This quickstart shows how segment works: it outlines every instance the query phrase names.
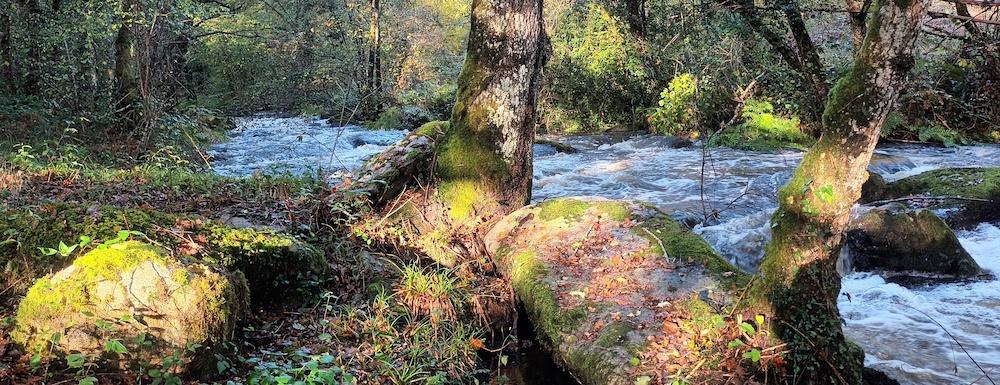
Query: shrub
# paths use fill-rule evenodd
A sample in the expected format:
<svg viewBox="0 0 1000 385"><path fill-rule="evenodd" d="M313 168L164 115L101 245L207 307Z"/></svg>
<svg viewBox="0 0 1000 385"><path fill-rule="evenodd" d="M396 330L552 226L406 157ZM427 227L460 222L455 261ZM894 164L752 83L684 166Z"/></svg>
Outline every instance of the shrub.
<svg viewBox="0 0 1000 385"><path fill-rule="evenodd" d="M960 144L971 144L972 142L959 132L944 127L939 125L931 125L929 126L919 126L914 128L920 141L924 142L928 142L941 144L946 147L954 147Z"/></svg>
<svg viewBox="0 0 1000 385"><path fill-rule="evenodd" d="M698 125L697 108L698 78L689 73L683 73L674 77L667 88L662 91L657 107L650 110L647 120L653 133L676 135L683 132L696 130Z"/></svg>

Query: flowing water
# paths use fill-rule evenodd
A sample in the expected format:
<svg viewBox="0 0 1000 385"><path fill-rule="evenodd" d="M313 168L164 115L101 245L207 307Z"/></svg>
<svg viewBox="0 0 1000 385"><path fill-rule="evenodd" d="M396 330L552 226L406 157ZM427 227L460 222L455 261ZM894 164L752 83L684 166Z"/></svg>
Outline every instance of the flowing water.
<svg viewBox="0 0 1000 385"><path fill-rule="evenodd" d="M553 197L586 195L643 200L655 204L680 219L710 219L694 229L735 264L748 271L755 271L769 237L769 218L777 206L775 192L788 179L804 153L798 152L759 153L727 149L673 148L673 139L649 136L618 138L606 136L584 136L560 139L580 150L577 154L558 153L548 146L535 146L534 200L538 201ZM847 334L866 350L866 364L881 370L907 385L988 383L962 347L994 378L1000 378L1000 281L941 284L906 288L869 273L852 273L845 276L839 303ZM257 173L307 173L321 169L343 171L359 166L364 159L407 134L403 131L369 131L359 127L332 127L323 121L255 118L241 120L230 141L212 148L217 173L236 176ZM947 149L922 146L904 145L878 148L870 169L890 181L936 168L984 166L1000 167L1000 146L973 146ZM1000 276L1000 228L995 224L982 224L973 230L957 232L962 243L982 267Z"/></svg>

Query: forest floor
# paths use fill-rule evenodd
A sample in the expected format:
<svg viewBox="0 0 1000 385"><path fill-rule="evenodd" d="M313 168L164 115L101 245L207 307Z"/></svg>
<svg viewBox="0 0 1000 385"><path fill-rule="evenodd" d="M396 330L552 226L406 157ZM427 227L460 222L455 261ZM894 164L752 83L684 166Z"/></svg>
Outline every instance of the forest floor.
<svg viewBox="0 0 1000 385"><path fill-rule="evenodd" d="M315 177L256 177L237 179L215 176L204 165L202 147L222 137L219 128L194 128L182 135L166 135L142 146L114 146L84 142L70 135L0 138L0 190L0 209L8 223L0 227L0 322L0 384L170 384L195 383L256 384L403 383L467 383L491 377L483 362L485 347L486 332L470 314L471 279L461 273L390 251L372 249L344 224L359 212L349 205L340 207L338 214L320 219L317 214L330 211L319 206L327 185ZM66 220L57 211L68 207L85 207L88 213L99 209L163 213L191 220L215 221L234 228L261 228L297 238L324 251L328 267L326 276L292 283L297 294L294 299L278 298L254 309L251 318L241 321L237 336L227 347L228 353L216 355L216 373L198 378L182 377L148 368L136 372L106 371L96 361L44 360L39 355L27 353L9 340L19 302L36 278L69 265L84 249L45 256L41 249L56 248L59 243L75 244L77 237L91 235L60 233L36 237L13 225L24 212L41 219L38 232L48 231L46 220ZM151 240L178 229L182 220L173 225L127 228Z"/></svg>

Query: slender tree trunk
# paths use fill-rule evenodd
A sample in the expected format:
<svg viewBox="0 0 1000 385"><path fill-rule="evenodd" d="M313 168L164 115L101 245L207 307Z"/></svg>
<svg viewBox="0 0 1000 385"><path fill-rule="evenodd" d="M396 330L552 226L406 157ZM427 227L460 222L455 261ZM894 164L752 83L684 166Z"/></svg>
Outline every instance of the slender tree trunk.
<svg viewBox="0 0 1000 385"><path fill-rule="evenodd" d="M855 51L859 51L859 49L862 45L866 30L866 21L868 13L872 0L845 0L848 10L848 20L850 28L853 46Z"/></svg>
<svg viewBox="0 0 1000 385"><path fill-rule="evenodd" d="M842 331L837 304L841 280L835 269L851 207L860 195L861 186L868 177L866 169L886 118L894 106L910 69L914 66L913 47L928 0L877 0L873 4L869 29L851 70L834 88L824 114L822 136L806 155L790 182L779 191L780 206L772 219L773 240L768 246L761 270L764 277L763 286L773 314L772 324L778 337L788 344L790 364L799 371L797 384L859 384L863 358L862 350L847 340Z"/></svg>
<svg viewBox="0 0 1000 385"><path fill-rule="evenodd" d="M14 93L15 85L13 67L13 62L11 42L11 18L9 14L13 12L13 8L0 10L0 74L3 78L3 82L1 92L8 94Z"/></svg>
<svg viewBox="0 0 1000 385"><path fill-rule="evenodd" d="M978 39L982 38L982 31L975 22L970 21L973 16L971 14L968 7L965 3L955 2L954 5L957 15L970 19L963 22L962 24L972 39Z"/></svg>
<svg viewBox="0 0 1000 385"><path fill-rule="evenodd" d="M812 40L805 23L797 0L781 0L780 5L787 21L797 50L802 69L801 73L811 93L815 107L810 109L816 119L821 118L821 106L825 106L829 87L827 83L826 70L821 58L819 50Z"/></svg>
<svg viewBox="0 0 1000 385"><path fill-rule="evenodd" d="M114 76L115 88L113 104L117 123L123 133L135 128L140 120L138 106L140 95L139 70L137 64L135 36L130 22L124 21L119 29L114 44Z"/></svg>
<svg viewBox="0 0 1000 385"><path fill-rule="evenodd" d="M40 46L29 48L23 67L24 80L21 92L26 95L36 96L40 94L40 84L41 80L40 75L43 66L41 54L44 48ZM23 6L26 10L27 24L36 26L32 31L30 41L36 43L41 41L40 37L36 36L37 32L46 21L41 8L38 2L34 0L20 0Z"/></svg>
<svg viewBox="0 0 1000 385"><path fill-rule="evenodd" d="M627 22L632 33L644 44L646 40L647 32L647 23L646 2L645 0L625 0L627 16Z"/></svg>
<svg viewBox="0 0 1000 385"><path fill-rule="evenodd" d="M383 91L382 88L383 81L382 77L381 50L381 5L380 0L371 0L371 5L372 11L370 23L371 43L369 53L369 65L368 88L372 98L375 113L381 112Z"/></svg>

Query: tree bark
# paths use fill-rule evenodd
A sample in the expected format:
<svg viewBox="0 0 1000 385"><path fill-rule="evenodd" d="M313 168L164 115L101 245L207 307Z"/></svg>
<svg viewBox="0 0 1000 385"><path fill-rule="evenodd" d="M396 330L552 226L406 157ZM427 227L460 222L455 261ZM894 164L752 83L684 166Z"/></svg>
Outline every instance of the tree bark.
<svg viewBox="0 0 1000 385"><path fill-rule="evenodd" d="M137 65L135 36L133 32L131 23L124 21L117 34L114 45L114 78L115 83L114 104L116 120L122 132L135 128L140 120L138 106L140 93L139 70Z"/></svg>
<svg viewBox="0 0 1000 385"><path fill-rule="evenodd" d="M644 0L625 0L625 3L627 15L627 22L631 31L640 41L643 46L646 40L647 32L646 28L647 24L646 1Z"/></svg>
<svg viewBox="0 0 1000 385"><path fill-rule="evenodd" d="M886 118L894 106L910 69L914 66L913 47L928 0L895 1L877 0L873 3L869 29L851 70L835 87L824 112L822 136L806 155L790 182L779 191L780 206L772 219L773 240L767 248L761 271L764 277L763 290L771 307L772 321L777 337L789 344L789 363L798 370L798 383L827 384L837 383L858 384L863 366L863 351L844 337L837 308L840 280L835 268L851 207L860 196L861 186L868 176L866 169Z"/></svg>
<svg viewBox="0 0 1000 385"><path fill-rule="evenodd" d="M549 45L543 26L541 0L473 0L471 26L466 61L459 79L459 88L450 126L437 150L437 175L445 195L459 195L458 190L472 191L481 196L490 196L501 209L497 214L503 215L526 204L530 199L532 172L532 148L536 118L536 99L541 83L541 71L548 57ZM464 205L478 206L478 203L452 199L452 214L467 209Z"/></svg>

